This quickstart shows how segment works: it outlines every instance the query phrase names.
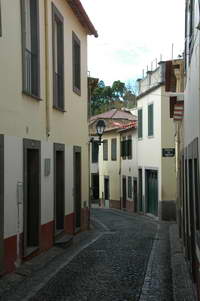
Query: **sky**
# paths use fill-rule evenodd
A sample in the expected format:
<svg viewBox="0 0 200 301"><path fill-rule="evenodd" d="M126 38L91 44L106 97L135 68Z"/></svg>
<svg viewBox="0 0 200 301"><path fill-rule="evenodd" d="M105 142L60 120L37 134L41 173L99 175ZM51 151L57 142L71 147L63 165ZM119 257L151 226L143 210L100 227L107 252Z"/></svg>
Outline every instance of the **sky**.
<svg viewBox="0 0 200 301"><path fill-rule="evenodd" d="M120 80L127 83L142 77L144 69L144 75L148 69L149 70L156 67L156 61L172 59L172 47L173 49L173 58L177 58L178 55L183 53L184 47L184 10L185 0L133 0L80 0L99 35L98 39L92 36L88 38L88 69L90 76L99 78L104 81L106 85L110 85L116 80Z"/></svg>

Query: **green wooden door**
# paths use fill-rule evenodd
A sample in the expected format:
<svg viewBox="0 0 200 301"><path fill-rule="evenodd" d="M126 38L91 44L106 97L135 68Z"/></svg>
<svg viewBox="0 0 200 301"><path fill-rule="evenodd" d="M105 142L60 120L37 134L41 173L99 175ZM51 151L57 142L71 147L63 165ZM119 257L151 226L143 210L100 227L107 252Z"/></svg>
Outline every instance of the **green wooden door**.
<svg viewBox="0 0 200 301"><path fill-rule="evenodd" d="M158 207L158 184L157 175L157 171L151 170L147 170L146 178L147 182L147 187L146 191L147 195L147 212L153 214L153 215L157 215Z"/></svg>

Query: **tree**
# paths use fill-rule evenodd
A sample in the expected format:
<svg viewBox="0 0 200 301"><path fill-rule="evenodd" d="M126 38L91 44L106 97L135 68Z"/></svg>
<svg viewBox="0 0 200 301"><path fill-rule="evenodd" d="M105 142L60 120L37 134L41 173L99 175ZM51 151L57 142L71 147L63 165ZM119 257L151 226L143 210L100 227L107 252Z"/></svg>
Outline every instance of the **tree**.
<svg viewBox="0 0 200 301"><path fill-rule="evenodd" d="M91 111L92 115L95 115L106 111L115 108L119 108L117 109L124 107L130 108L134 107L135 103L135 97L134 93L126 87L125 83L124 83L119 80L113 82L112 86L105 86L104 82L101 80L92 91L91 98Z"/></svg>

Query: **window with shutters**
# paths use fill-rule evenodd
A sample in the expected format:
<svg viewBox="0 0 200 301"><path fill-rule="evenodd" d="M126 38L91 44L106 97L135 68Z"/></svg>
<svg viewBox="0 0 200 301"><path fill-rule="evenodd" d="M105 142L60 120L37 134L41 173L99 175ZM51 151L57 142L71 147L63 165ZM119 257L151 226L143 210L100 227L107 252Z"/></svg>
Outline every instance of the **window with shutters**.
<svg viewBox="0 0 200 301"><path fill-rule="evenodd" d="M103 160L107 161L108 159L108 140L103 140Z"/></svg>
<svg viewBox="0 0 200 301"><path fill-rule="evenodd" d="M127 145L127 153L128 159L132 159L132 137L130 136L128 136Z"/></svg>
<svg viewBox="0 0 200 301"><path fill-rule="evenodd" d="M79 95L81 95L81 46L80 41L74 32L73 33L73 91Z"/></svg>
<svg viewBox="0 0 200 301"><path fill-rule="evenodd" d="M132 177L128 177L128 198L132 198Z"/></svg>
<svg viewBox="0 0 200 301"><path fill-rule="evenodd" d="M114 137L111 141L111 160L115 161L116 159L117 161L117 139L115 138Z"/></svg>
<svg viewBox="0 0 200 301"><path fill-rule="evenodd" d="M127 150L126 143L126 137L123 137L123 140L121 142L121 155L122 159L126 159L126 148Z"/></svg>
<svg viewBox="0 0 200 301"><path fill-rule="evenodd" d="M53 35L52 33L53 51L53 107L61 111L64 111L64 36L63 21L64 23L63 17L53 3L52 4L52 23L53 29L52 27Z"/></svg>
<svg viewBox="0 0 200 301"><path fill-rule="evenodd" d="M153 136L154 132L154 123L153 116L154 118L153 113L153 104L149 104L151 105L148 105L148 136Z"/></svg>
<svg viewBox="0 0 200 301"><path fill-rule="evenodd" d="M31 96L38 98L40 97L40 71L39 66L40 62L39 57L39 13L38 0L21 0L22 37L22 61L23 73L22 71L23 77L23 92Z"/></svg>
<svg viewBox="0 0 200 301"><path fill-rule="evenodd" d="M138 112L138 138L140 138L140 140L143 136L143 113L142 109L139 109Z"/></svg>
<svg viewBox="0 0 200 301"><path fill-rule="evenodd" d="M95 141L93 141L92 146L92 163L97 163L98 161L98 155L99 147L97 142Z"/></svg>

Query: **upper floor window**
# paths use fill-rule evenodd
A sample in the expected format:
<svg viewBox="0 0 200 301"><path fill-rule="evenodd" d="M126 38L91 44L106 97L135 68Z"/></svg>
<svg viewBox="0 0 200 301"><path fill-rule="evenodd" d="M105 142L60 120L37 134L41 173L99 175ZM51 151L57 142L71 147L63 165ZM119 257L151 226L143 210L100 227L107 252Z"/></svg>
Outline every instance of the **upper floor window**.
<svg viewBox="0 0 200 301"><path fill-rule="evenodd" d="M131 135L130 137L129 135L127 140L126 137L123 137L123 140L121 142L121 155L123 159L129 158L127 159L132 159L132 140Z"/></svg>
<svg viewBox="0 0 200 301"><path fill-rule="evenodd" d="M53 107L59 110L64 111L64 38L63 21L63 17L55 6L52 3L52 19L53 29L52 27L53 33L53 86Z"/></svg>
<svg viewBox="0 0 200 301"><path fill-rule="evenodd" d="M114 137L111 141L111 160L116 161L117 159L117 139L115 138Z"/></svg>
<svg viewBox="0 0 200 301"><path fill-rule="evenodd" d="M153 116L154 118L153 113L153 104L149 104L151 105L148 105L148 136L153 136L154 132L154 120Z"/></svg>
<svg viewBox="0 0 200 301"><path fill-rule="evenodd" d="M142 109L139 109L138 112L138 138L142 138L143 136L143 113Z"/></svg>
<svg viewBox="0 0 200 301"><path fill-rule="evenodd" d="M81 94L81 46L80 41L74 32L73 32L72 36L73 44L73 91L79 95Z"/></svg>
<svg viewBox="0 0 200 301"><path fill-rule="evenodd" d="M95 141L93 141L92 144L92 163L97 163L98 161L98 154L99 146L97 142Z"/></svg>
<svg viewBox="0 0 200 301"><path fill-rule="evenodd" d="M40 97L40 80L39 57L39 13L38 0L21 0L22 22L22 52L23 74L23 92L36 97Z"/></svg>
<svg viewBox="0 0 200 301"><path fill-rule="evenodd" d="M108 160L108 140L103 140L103 160Z"/></svg>

